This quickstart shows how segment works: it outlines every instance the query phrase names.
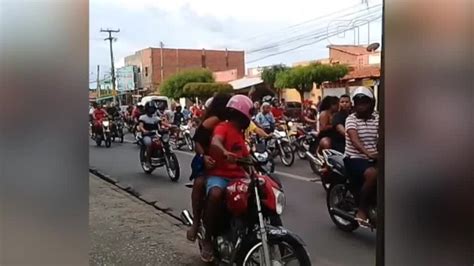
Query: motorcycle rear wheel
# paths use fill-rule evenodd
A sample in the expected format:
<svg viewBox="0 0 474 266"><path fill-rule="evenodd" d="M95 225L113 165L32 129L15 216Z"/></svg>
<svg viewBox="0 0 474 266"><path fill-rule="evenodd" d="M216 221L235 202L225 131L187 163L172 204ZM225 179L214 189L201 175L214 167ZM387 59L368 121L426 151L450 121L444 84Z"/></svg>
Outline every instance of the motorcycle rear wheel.
<svg viewBox="0 0 474 266"><path fill-rule="evenodd" d="M347 232L351 232L355 230L359 227L358 223L354 221L349 221L342 218L336 215L331 212L331 208L340 208L340 204L333 202L337 199L335 198L345 200L345 195L341 194L346 191L344 184L337 183L331 184L328 191L326 200L327 204L327 208L331 219L336 226L343 231Z"/></svg>

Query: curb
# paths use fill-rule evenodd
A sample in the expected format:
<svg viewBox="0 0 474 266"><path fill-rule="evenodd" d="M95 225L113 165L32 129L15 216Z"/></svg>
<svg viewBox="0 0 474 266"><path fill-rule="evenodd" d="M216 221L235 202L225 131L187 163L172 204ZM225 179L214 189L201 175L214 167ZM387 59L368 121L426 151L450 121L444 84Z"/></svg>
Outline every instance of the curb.
<svg viewBox="0 0 474 266"><path fill-rule="evenodd" d="M157 210L171 217L179 222L178 226L179 225L183 225L182 219L178 216L172 213L172 209L158 202L158 201L142 195L137 191L129 184L121 183L116 179L111 177L108 175L103 173L95 168L91 167L89 169L90 173L102 179L126 192L131 195L150 206L154 207Z"/></svg>

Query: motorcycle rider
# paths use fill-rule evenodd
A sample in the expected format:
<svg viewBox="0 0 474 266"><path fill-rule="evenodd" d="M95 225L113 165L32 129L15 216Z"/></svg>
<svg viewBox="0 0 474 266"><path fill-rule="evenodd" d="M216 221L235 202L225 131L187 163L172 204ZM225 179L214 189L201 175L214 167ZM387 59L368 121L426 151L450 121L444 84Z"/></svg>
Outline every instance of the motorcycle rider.
<svg viewBox="0 0 474 266"><path fill-rule="evenodd" d="M231 98L227 104L227 110L225 113L227 121L219 123L214 129L209 153L215 161L215 166L208 171L207 185L206 190L208 196L207 201L206 208L204 212L204 222L206 226L206 235L202 243L202 260L208 262L213 260L213 249L211 240L211 236L216 235L216 228L215 223L218 218L220 208L224 200L225 190L230 179L241 178L246 176L245 170L235 163L235 159L249 156L249 152L243 136L243 131L250 125L250 115L253 103L247 96L241 95L236 95Z"/></svg>
<svg viewBox="0 0 474 266"><path fill-rule="evenodd" d="M257 115L255 120L256 120L257 125L261 127L267 134L271 134L274 131L275 127L275 119L270 111L271 107L270 103L266 102L264 102L261 108L261 112Z"/></svg>
<svg viewBox="0 0 474 266"><path fill-rule="evenodd" d="M191 226L187 232L187 239L194 242L196 238L201 219L197 218L202 216L202 210L205 197L206 174L206 170L214 167L215 163L214 159L209 154L209 150L211 139L213 129L221 122L225 120L226 105L231 97L231 94L219 93L206 102L206 109L202 121L197 128L193 139L195 143L195 150L196 154L191 164L192 172L190 180L194 180L192 192L191 196L192 202L193 216L196 217L196 222Z"/></svg>
<svg viewBox="0 0 474 266"><path fill-rule="evenodd" d="M139 119L139 123L138 128L141 133L142 131L143 140L142 138L143 143L146 147L147 151L146 156L146 163L148 167L151 167L150 162L151 155L152 151L151 149L152 141L152 137L153 131L159 129L160 122L160 118L156 115L157 107L155 101L147 101L144 106L145 114L141 115Z"/></svg>
<svg viewBox="0 0 474 266"><path fill-rule="evenodd" d="M325 96L321 102L320 109L320 115L318 120L319 126L318 138L319 140L318 153L321 154L323 149L330 149L332 144L331 141L336 133L335 129L332 124L332 119L334 115L339 109L339 98L335 96Z"/></svg>
<svg viewBox="0 0 474 266"><path fill-rule="evenodd" d="M370 89L365 87L358 87L354 92L353 96L354 108L355 112L347 117L345 127L346 133L345 160L345 165L352 179L358 184L362 184L360 192L360 198L359 207L355 218L362 227L367 227L369 223L368 218L368 207L370 196L375 192L376 186L377 169L373 160L377 159L378 151L377 153L378 132L379 118L378 113L374 111L375 107L374 95Z"/></svg>
<svg viewBox="0 0 474 266"><path fill-rule="evenodd" d="M332 145L332 149L336 150L344 154L345 144L345 123L348 116L351 112L352 106L351 100L349 95L345 94L340 96L339 105L339 112L333 115L332 124L336 131L336 135L335 133L332 140L331 139Z"/></svg>
<svg viewBox="0 0 474 266"><path fill-rule="evenodd" d="M317 107L314 105L308 105L307 109L306 107L303 114L303 119L302 119L305 124L310 127L314 130L316 130L317 118Z"/></svg>
<svg viewBox="0 0 474 266"><path fill-rule="evenodd" d="M107 118L108 114L107 113L102 106L96 104L96 107L92 114L93 122L93 135L96 136L100 131L102 126L101 124L103 120L103 119Z"/></svg>

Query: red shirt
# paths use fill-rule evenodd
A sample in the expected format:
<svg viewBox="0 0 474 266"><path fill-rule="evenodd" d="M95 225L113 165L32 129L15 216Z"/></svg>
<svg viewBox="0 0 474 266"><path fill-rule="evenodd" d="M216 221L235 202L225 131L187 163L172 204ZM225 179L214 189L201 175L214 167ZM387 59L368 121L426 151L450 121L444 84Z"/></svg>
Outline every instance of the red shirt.
<svg viewBox="0 0 474 266"><path fill-rule="evenodd" d="M192 112L194 117L200 117L202 114L202 110L198 107L194 107L196 108L193 108Z"/></svg>
<svg viewBox="0 0 474 266"><path fill-rule="evenodd" d="M246 145L243 132L240 131L236 128L229 122L221 122L215 127L213 132L213 136L220 136L223 140L223 144L226 150L230 152L235 153L239 157L245 157L249 156L249 152ZM231 179L234 178L241 178L245 176L245 170L241 167L236 164L230 163L223 157L221 153L214 148L209 149L209 154L216 162L214 168L208 171L208 176L215 176L227 178Z"/></svg>
<svg viewBox="0 0 474 266"><path fill-rule="evenodd" d="M93 115L94 118L99 121L103 119L107 116L107 113L102 109L98 109L98 108L94 110Z"/></svg>
<svg viewBox="0 0 474 266"><path fill-rule="evenodd" d="M137 119L141 116L141 112L140 112L139 108L135 107L132 112L132 118L136 118Z"/></svg>
<svg viewBox="0 0 474 266"><path fill-rule="evenodd" d="M283 109L275 107L274 106L271 110L272 115L274 116L275 120L280 120L283 116Z"/></svg>

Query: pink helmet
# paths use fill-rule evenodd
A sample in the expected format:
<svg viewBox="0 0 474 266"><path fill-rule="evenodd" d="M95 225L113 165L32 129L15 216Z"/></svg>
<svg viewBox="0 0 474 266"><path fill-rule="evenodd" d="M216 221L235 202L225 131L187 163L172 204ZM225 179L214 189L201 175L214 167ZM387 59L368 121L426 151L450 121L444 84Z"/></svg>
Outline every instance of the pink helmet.
<svg viewBox="0 0 474 266"><path fill-rule="evenodd" d="M250 119L252 117L251 116L250 112L253 107L253 104L252 100L248 97L244 95L233 95L229 100L226 106L226 107L234 109L245 115L246 117Z"/></svg>

